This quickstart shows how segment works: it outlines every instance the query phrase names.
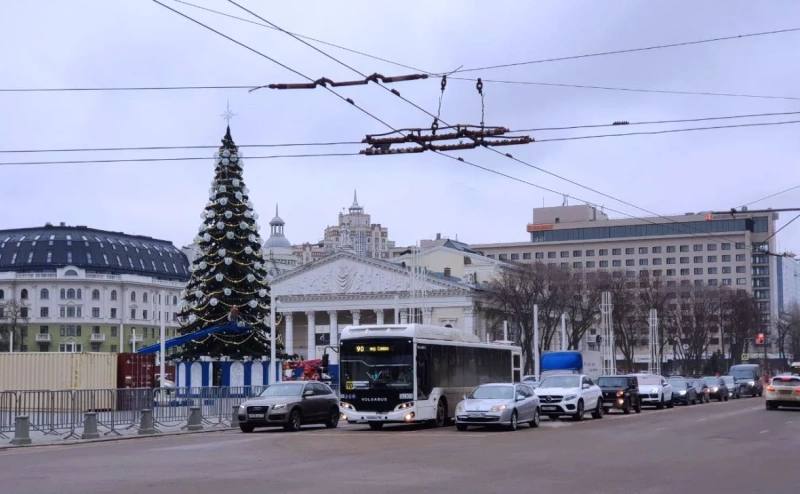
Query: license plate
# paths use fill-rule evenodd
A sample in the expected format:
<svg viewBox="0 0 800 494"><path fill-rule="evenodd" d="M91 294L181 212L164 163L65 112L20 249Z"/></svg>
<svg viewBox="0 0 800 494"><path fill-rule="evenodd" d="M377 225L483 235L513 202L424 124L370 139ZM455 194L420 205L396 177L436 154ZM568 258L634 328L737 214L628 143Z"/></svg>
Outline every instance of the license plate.
<svg viewBox="0 0 800 494"><path fill-rule="evenodd" d="M554 411L558 410L558 407L554 406L543 406L541 407L543 411Z"/></svg>
<svg viewBox="0 0 800 494"><path fill-rule="evenodd" d="M472 413L468 415L471 418L477 418L482 417L486 414L480 413Z"/></svg>
<svg viewBox="0 0 800 494"><path fill-rule="evenodd" d="M779 390L779 394L784 395L788 395L792 393L792 390Z"/></svg>
<svg viewBox="0 0 800 494"><path fill-rule="evenodd" d="M247 415L250 418L262 418L262 420L265 416L265 414L263 413L252 413Z"/></svg>

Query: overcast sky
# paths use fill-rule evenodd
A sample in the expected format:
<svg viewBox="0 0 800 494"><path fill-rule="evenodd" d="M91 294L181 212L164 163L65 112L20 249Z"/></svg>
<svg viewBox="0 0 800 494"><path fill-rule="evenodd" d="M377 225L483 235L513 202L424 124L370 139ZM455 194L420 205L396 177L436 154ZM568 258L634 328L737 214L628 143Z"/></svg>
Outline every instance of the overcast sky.
<svg viewBox="0 0 800 494"><path fill-rule="evenodd" d="M793 1L643 2L543 2L415 1L393 2L260 2L243 0L245 5L284 28L434 72L731 35L800 26L800 3ZM399 245L440 233L473 243L524 241L533 206L560 204L563 198L429 153L400 156L315 158L245 161L245 176L265 237L277 201L291 242L318 241L357 187L360 203ZM148 0L6 2L0 22L0 88L299 83L300 77ZM218 145L226 127L221 115L228 99L236 116L230 124L237 144L360 140L367 133L386 132L386 128L324 90L284 91L264 89L251 93L245 90L23 93L0 93L0 149L126 146ZM549 170L661 214L729 209L800 182L800 124L644 136L544 143L501 149ZM211 159L192 162L0 167L1 228L36 226L59 221L168 239L181 246L191 241L199 225L215 163ZM800 96L800 32L691 46L465 73L471 77L623 87ZM678 95L486 83L486 124L523 128L775 112L800 111L799 100ZM349 80L357 76L284 34L165 0L162 1L313 77ZM429 127L432 118L372 84L340 91L394 127ZM643 213L480 149L455 153L483 166L636 215ZM478 123L481 105L473 83L451 80L444 95L442 118L448 122ZM0 154L0 161L90 159L212 155L210 150L28 154ZM439 94L439 79L392 85L424 108L435 111ZM411 71L325 46L321 47L365 73L404 74ZM737 123L735 121L533 133L534 138ZM358 152L360 145L332 148L244 149L244 156L306 152ZM779 249L800 251L799 220L779 235ZM800 206L800 189L750 207ZM224 0L194 0L202 5L245 17L249 15ZM749 121L800 120L797 114Z"/></svg>

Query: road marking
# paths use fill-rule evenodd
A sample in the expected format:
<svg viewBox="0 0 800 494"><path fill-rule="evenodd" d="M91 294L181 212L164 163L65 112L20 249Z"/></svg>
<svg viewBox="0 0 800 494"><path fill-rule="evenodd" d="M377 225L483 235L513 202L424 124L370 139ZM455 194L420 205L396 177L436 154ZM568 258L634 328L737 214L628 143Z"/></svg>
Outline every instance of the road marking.
<svg viewBox="0 0 800 494"><path fill-rule="evenodd" d="M769 432L769 430L765 430L767 429L760 431L759 434L765 434Z"/></svg>

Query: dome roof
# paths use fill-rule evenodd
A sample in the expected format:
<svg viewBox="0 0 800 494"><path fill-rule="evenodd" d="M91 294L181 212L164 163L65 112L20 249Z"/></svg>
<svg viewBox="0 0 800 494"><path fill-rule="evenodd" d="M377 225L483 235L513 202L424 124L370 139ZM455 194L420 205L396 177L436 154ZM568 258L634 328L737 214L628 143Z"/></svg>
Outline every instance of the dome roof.
<svg viewBox="0 0 800 494"><path fill-rule="evenodd" d="M285 236L276 234L270 236L264 244L264 248L270 250L268 249L284 248L291 249L291 244Z"/></svg>
<svg viewBox="0 0 800 494"><path fill-rule="evenodd" d="M149 237L94 229L83 226L47 225L43 227L0 230L0 272L10 272L52 271L67 266L74 266L92 272L115 274L130 274L182 281L189 279L188 261L185 255L170 242Z"/></svg>

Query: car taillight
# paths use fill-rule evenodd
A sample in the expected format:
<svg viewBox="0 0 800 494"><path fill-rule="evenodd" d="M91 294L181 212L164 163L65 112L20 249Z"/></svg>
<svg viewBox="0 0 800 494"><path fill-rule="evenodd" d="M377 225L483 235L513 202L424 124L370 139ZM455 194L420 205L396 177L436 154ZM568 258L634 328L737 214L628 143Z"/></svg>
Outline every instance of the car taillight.
<svg viewBox="0 0 800 494"><path fill-rule="evenodd" d="M767 387L767 391L772 392L776 391L776 388L774 386L770 385L768 386Z"/></svg>
<svg viewBox="0 0 800 494"><path fill-rule="evenodd" d="M794 393L798 395L800 395L800 387L796 387Z"/></svg>

